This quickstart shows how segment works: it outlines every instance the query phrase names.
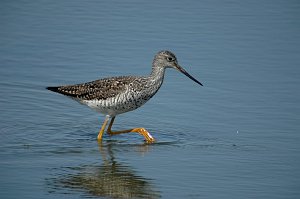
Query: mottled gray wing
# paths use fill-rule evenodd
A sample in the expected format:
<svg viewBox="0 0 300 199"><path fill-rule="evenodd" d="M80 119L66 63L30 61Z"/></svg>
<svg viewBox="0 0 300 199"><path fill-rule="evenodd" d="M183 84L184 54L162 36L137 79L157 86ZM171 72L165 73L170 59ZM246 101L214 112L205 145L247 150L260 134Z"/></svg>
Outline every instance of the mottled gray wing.
<svg viewBox="0 0 300 199"><path fill-rule="evenodd" d="M98 80L97 80L90 82L80 84L55 87L47 87L47 89L56 92L60 93L64 95L79 99L80 100L85 100L100 99L104 100L108 98L115 97L116 95L125 91L127 85L136 80L136 77L130 76L121 76L119 77L106 78Z"/></svg>

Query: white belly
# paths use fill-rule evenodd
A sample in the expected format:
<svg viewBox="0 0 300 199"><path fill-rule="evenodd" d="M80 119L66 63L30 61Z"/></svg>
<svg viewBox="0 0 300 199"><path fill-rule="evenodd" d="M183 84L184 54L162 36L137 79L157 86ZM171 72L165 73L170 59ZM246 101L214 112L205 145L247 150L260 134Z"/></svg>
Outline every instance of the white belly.
<svg viewBox="0 0 300 199"><path fill-rule="evenodd" d="M88 106L98 112L107 115L113 116L134 110L138 108L147 102L150 98L145 97L136 95L136 96L132 95L125 94L114 97L115 98L110 98L103 100L93 99L95 100L84 100L79 102Z"/></svg>

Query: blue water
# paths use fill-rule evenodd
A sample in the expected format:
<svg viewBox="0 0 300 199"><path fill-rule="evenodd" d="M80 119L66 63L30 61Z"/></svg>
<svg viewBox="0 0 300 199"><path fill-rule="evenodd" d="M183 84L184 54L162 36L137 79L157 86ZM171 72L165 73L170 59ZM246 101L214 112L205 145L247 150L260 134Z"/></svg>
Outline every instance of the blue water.
<svg viewBox="0 0 300 199"><path fill-rule="evenodd" d="M151 1L147 2L133 1L27 1L18 0L14 1L1 1L0 5L0 137L0 198L208 198L300 198L300 96L299 92L300 80L300 1L267 0L253 1L210 1ZM47 91L44 87L85 82L109 76L128 75L144 75L150 73L152 59L155 53L167 48L176 54L180 65L205 85L201 87L173 69L167 71L164 84L156 96L140 109L118 116L114 126L115 130L144 126L158 141L152 145L146 145L139 135L130 134L111 137L105 135L102 143L98 144L96 137L104 117L66 97Z"/></svg>

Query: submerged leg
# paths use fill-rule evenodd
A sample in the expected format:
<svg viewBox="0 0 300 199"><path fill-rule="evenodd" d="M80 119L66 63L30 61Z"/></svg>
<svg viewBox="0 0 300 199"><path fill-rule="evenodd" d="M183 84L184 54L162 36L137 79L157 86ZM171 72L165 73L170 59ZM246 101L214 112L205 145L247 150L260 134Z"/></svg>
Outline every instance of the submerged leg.
<svg viewBox="0 0 300 199"><path fill-rule="evenodd" d="M105 130L105 128L109 119L111 118L107 115L105 118L105 119L101 128L97 137L97 140L100 141L102 140L102 137Z"/></svg>
<svg viewBox="0 0 300 199"><path fill-rule="evenodd" d="M133 132L138 133L143 136L144 136L145 140L149 143L153 143L155 140L147 130L143 128L137 128L125 130L119 131L112 131L111 128L115 119L115 118L114 116L111 120L107 130L107 133L112 136L113 135L115 135L120 134Z"/></svg>

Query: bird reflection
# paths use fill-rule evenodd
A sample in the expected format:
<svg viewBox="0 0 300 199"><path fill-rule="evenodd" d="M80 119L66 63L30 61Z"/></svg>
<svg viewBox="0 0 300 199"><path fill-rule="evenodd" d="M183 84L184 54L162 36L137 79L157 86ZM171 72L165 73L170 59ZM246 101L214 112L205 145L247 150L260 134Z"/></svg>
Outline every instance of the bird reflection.
<svg viewBox="0 0 300 199"><path fill-rule="evenodd" d="M94 196L109 198L150 198L148 199L160 198L159 192L155 190L153 185L150 179L143 178L142 176L137 175L135 171L128 166L117 162L114 157L112 148L114 144L109 144L103 145L99 143L99 149L103 160L102 165L98 166L92 165L88 165L77 167L69 168L73 171L59 179L56 184L56 188L60 183L60 187L83 190L88 193ZM147 145L138 147L144 152L147 151ZM145 149L141 149L141 147Z"/></svg>

